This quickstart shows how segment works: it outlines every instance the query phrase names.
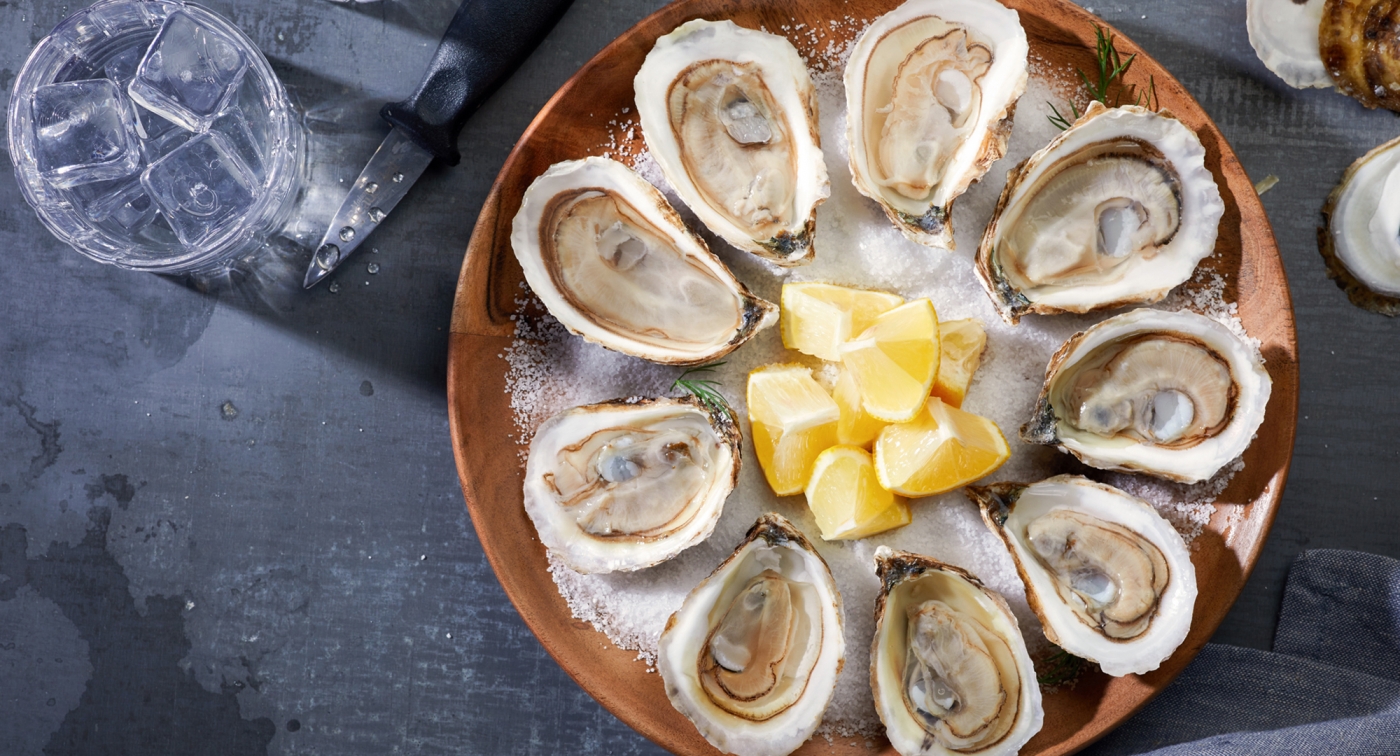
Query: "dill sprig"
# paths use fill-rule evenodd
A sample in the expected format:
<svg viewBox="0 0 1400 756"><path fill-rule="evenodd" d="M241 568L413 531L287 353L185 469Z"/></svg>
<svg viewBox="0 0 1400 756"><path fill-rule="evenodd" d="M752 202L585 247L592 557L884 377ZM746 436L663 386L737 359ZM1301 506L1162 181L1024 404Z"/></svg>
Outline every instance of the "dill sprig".
<svg viewBox="0 0 1400 756"><path fill-rule="evenodd" d="M1096 79L1092 82L1083 69L1075 68L1080 80L1092 100L1097 101L1109 107L1117 107L1123 104L1125 94L1131 95L1133 104L1158 110L1155 77L1149 75L1149 86L1145 90L1124 83L1124 79L1135 61L1138 54L1133 54L1124 59L1114 45L1114 36L1096 23L1095 36ZM1049 103L1053 114L1047 117L1051 123L1061 130L1067 130L1082 115L1072 100L1068 105L1071 118L1061 112L1053 103Z"/></svg>
<svg viewBox="0 0 1400 756"><path fill-rule="evenodd" d="M1073 655L1062 649L1058 649L1046 658L1038 665L1039 669L1037 676L1038 681L1043 687L1054 688L1072 682L1078 677L1085 667L1086 663L1084 659Z"/></svg>
<svg viewBox="0 0 1400 756"><path fill-rule="evenodd" d="M735 421L735 415L727 400L718 392L719 382L703 376L726 364L724 360L686 369L682 374L673 381L670 390L681 389L691 394L703 405L712 411L726 415L731 422Z"/></svg>

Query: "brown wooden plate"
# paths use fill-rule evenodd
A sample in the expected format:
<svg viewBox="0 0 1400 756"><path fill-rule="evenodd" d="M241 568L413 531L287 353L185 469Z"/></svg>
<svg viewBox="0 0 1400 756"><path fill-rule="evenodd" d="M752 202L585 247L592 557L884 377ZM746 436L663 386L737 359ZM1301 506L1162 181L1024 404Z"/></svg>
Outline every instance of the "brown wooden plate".
<svg viewBox="0 0 1400 756"><path fill-rule="evenodd" d="M554 162L592 155L617 138L613 119L633 104L632 80L656 38L693 18L731 19L742 26L774 30L806 23L806 31L790 39L806 55L849 39L862 24L898 6L901 0L680 0L642 21L601 51L558 91L528 128L500 172L477 221L458 282L450 338L447 388L452 440L465 500L484 550L506 592L530 628L567 673L616 716L658 744L679 754L717 753L667 701L659 675L647 671L634 652L617 649L587 623L574 619L548 572L545 553L523 509L521 447L512 437L513 416L505 386L507 363L497 356L512 343L521 272L509 245L510 224L528 184ZM1124 57L1137 53L1130 77L1139 84L1154 81L1158 102L1199 134L1226 204L1215 255L1205 262L1226 280L1225 300L1238 303L1238 314L1249 334L1259 340L1274 385L1264 425L1244 457L1246 465L1220 497L1215 515L1191 549L1200 587L1191 633L1174 655L1152 674L1114 678L1087 672L1072 690L1059 690L1045 696L1045 727L1022 751L1027 754L1067 754L1085 746L1131 715L1171 681L1207 642L1237 597L1255 563L1278 506L1290 462L1296 428L1298 376L1295 324L1288 288L1271 229L1251 182L1216 126L1174 77L1120 34L1115 44ZM1002 0L1020 13L1034 59L1055 71L1092 70L1097 18L1064 0ZM813 739L797 753L868 754L861 741Z"/></svg>

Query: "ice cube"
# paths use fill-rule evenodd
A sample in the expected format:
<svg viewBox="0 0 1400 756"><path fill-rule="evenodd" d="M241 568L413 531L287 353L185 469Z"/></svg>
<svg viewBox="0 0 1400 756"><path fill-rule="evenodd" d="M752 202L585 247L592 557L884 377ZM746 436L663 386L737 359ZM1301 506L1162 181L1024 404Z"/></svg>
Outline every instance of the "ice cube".
<svg viewBox="0 0 1400 756"><path fill-rule="evenodd" d="M245 162L259 181L265 178L262 156L258 141L241 109L237 105L222 113L211 125L211 130L223 134L237 153Z"/></svg>
<svg viewBox="0 0 1400 756"><path fill-rule="evenodd" d="M256 199L260 188L255 177L225 136L215 131L194 137L147 168L140 181L184 245L196 246L216 235L248 210Z"/></svg>
<svg viewBox="0 0 1400 756"><path fill-rule="evenodd" d="M36 89L31 103L36 159L42 177L56 187L68 188L81 184L130 176L140 168L140 158L135 128L135 117L131 106L111 81L105 78L45 85Z"/></svg>
<svg viewBox="0 0 1400 756"><path fill-rule="evenodd" d="M154 220L157 214L157 208L141 184L138 175L129 178L82 185L71 190L72 199L93 223L113 222L130 234L138 231Z"/></svg>
<svg viewBox="0 0 1400 756"><path fill-rule="evenodd" d="M219 31L201 24L182 10L169 15L138 67L129 89L130 96L140 105L190 131L203 132L233 98L249 65L249 60L236 41Z"/></svg>
<svg viewBox="0 0 1400 756"><path fill-rule="evenodd" d="M162 135L152 139L143 140L141 144L142 153L147 164L154 163L188 141L194 136L191 132L176 128Z"/></svg>
<svg viewBox="0 0 1400 756"><path fill-rule="evenodd" d="M127 48L110 58L105 64L103 70L107 78L111 79L124 94L134 78L138 66L148 48L139 44ZM159 116L138 104L136 108L138 136L145 140L156 139L177 126L172 122Z"/></svg>

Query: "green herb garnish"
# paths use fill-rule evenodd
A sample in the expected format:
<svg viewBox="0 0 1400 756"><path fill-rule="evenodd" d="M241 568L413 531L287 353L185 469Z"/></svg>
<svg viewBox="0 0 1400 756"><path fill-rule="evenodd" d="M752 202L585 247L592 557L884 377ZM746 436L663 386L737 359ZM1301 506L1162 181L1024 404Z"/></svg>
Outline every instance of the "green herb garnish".
<svg viewBox="0 0 1400 756"><path fill-rule="evenodd" d="M1130 94L1133 98L1133 104L1157 109L1156 103L1155 78L1150 76L1148 90L1142 91L1131 85L1126 85L1123 80L1136 58L1136 53L1124 60L1113 44L1113 34L1096 24L1095 28L1096 40L1095 54L1096 60L1096 80L1092 81L1082 69L1075 69L1090 98L1109 107L1116 107L1123 104L1124 94ZM1068 105L1073 118L1069 118L1050 103L1053 115L1047 117L1051 123L1061 130L1067 130L1081 114L1076 105L1071 101Z"/></svg>
<svg viewBox="0 0 1400 756"><path fill-rule="evenodd" d="M693 395L700 403L711 411L724 414L731 422L735 422L735 415L727 400L717 390L720 382L704 377L698 377L711 372L727 363L720 361L686 369L671 385L670 390L681 389Z"/></svg>
<svg viewBox="0 0 1400 756"><path fill-rule="evenodd" d="M1077 679L1085 667L1086 663L1084 659L1073 655L1062 649L1057 649L1054 653L1045 658L1038 666L1037 680L1043 687L1054 688L1072 682Z"/></svg>

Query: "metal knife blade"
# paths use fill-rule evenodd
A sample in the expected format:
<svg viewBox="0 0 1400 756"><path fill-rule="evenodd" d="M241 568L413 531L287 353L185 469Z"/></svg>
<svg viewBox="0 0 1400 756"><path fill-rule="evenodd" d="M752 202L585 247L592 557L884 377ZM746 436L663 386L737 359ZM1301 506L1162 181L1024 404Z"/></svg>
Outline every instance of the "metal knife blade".
<svg viewBox="0 0 1400 756"><path fill-rule="evenodd" d="M310 288L327 276L352 254L369 234L395 207L434 158L433 154L419 146L398 128L393 128L357 178L317 248L304 280L304 288Z"/></svg>

